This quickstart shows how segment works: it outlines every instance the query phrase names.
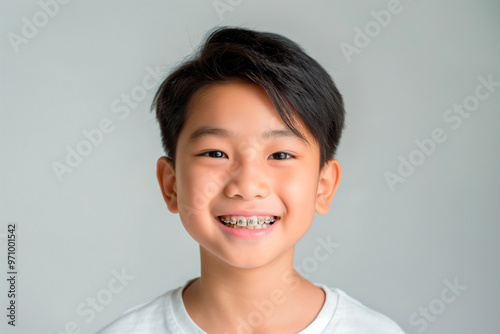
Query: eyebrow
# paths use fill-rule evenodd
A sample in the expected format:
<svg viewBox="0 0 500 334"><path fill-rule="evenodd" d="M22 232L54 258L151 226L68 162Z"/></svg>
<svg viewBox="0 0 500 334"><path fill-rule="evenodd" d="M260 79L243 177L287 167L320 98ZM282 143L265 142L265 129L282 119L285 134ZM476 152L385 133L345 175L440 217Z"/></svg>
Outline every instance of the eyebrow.
<svg viewBox="0 0 500 334"><path fill-rule="evenodd" d="M202 137L206 136L210 136L210 135L223 138L230 137L233 135L228 131L224 129L208 126L202 126L195 131L189 136L188 141L190 142L194 142L199 141Z"/></svg>
<svg viewBox="0 0 500 334"><path fill-rule="evenodd" d="M209 126L202 126L196 130L189 136L188 141L193 143L200 140L202 137L209 136L214 136L222 138L234 137L234 133L231 132L225 129ZM269 130L264 132L259 136L263 139L268 140L276 138L297 138L303 141L309 145L309 143L303 136L299 136L294 133L289 129L277 129L275 130Z"/></svg>

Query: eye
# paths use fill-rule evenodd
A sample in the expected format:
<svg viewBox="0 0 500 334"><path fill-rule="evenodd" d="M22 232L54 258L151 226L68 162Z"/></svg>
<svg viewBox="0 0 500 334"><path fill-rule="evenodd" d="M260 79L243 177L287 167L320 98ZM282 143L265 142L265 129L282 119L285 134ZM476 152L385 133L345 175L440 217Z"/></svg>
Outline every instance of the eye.
<svg viewBox="0 0 500 334"><path fill-rule="evenodd" d="M294 156L288 153L282 152L277 152L270 155L270 158L276 160L284 160L290 158L295 158Z"/></svg>
<svg viewBox="0 0 500 334"><path fill-rule="evenodd" d="M227 158L227 156L224 152L220 151L208 151L203 153L202 152L201 156L205 156L213 158Z"/></svg>

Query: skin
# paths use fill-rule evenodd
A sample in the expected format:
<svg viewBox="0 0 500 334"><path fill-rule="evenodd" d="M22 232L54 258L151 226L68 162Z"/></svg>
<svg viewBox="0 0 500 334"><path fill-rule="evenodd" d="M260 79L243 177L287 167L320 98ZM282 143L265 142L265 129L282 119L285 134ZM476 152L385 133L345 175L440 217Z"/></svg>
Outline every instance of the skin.
<svg viewBox="0 0 500 334"><path fill-rule="evenodd" d="M200 244L201 274L183 292L183 300L188 314L199 327L209 333L237 333L249 328L255 333L296 333L308 326L320 312L325 300L324 291L308 281L293 269L294 246L307 231L315 213L326 214L342 174L337 160L331 158L320 171L318 144L300 120L295 121L306 142L294 135L281 119L266 93L257 85L236 80L205 86L194 95L188 107L187 119L178 139L175 170L167 157L161 157L157 164L157 176L165 202L172 213L178 213L186 230ZM269 212L281 217L271 234L259 239L242 239L225 233L214 216L236 210L252 210ZM229 131L229 135L209 133L190 141L190 136L204 125ZM287 135L264 138L260 134L272 130L284 130ZM256 305L267 305L265 309Z"/></svg>

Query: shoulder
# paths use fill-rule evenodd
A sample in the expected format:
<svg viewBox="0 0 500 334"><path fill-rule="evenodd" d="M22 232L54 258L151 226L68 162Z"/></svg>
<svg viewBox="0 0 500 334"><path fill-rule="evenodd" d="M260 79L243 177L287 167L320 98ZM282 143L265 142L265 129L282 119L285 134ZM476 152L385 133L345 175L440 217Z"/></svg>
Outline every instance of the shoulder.
<svg viewBox="0 0 500 334"><path fill-rule="evenodd" d="M392 320L386 316L378 312L371 309L350 296L341 289L324 287L330 290L331 294L337 296L337 304L335 312L329 324L327 333L331 332L364 334L403 334L402 329Z"/></svg>
<svg viewBox="0 0 500 334"><path fill-rule="evenodd" d="M142 304L130 309L121 316L96 333L97 334L108 334L157 333L168 333L165 331L169 328L170 318L169 320L170 309L174 301L173 294L183 288L181 287L171 290L146 303Z"/></svg>

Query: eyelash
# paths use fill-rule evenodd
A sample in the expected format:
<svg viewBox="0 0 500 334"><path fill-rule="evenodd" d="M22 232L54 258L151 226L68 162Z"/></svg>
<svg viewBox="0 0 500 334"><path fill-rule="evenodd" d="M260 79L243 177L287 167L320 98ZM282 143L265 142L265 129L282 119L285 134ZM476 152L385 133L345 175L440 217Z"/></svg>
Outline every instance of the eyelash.
<svg viewBox="0 0 500 334"><path fill-rule="evenodd" d="M212 153L216 152L221 153L225 155L227 158L227 155L221 151L209 151L205 152L199 155L204 156L215 158L219 158L221 157L216 157L210 156L210 153Z"/></svg>
<svg viewBox="0 0 500 334"><path fill-rule="evenodd" d="M280 154L284 154L290 157L290 158L294 158L296 157L288 153L284 152L277 152L270 155L272 156ZM272 159L275 160L286 160L286 158L284 159Z"/></svg>
<svg viewBox="0 0 500 334"><path fill-rule="evenodd" d="M211 153L221 153L227 157L227 156L224 152L220 151L208 151L201 154L199 155L202 156L203 156L215 158L221 158L223 157L218 157L210 156ZM277 152L270 155L273 156L274 156L278 154L284 154L290 157L291 158L296 158L292 154L284 152ZM284 159L271 159L274 160L286 160L286 158Z"/></svg>

